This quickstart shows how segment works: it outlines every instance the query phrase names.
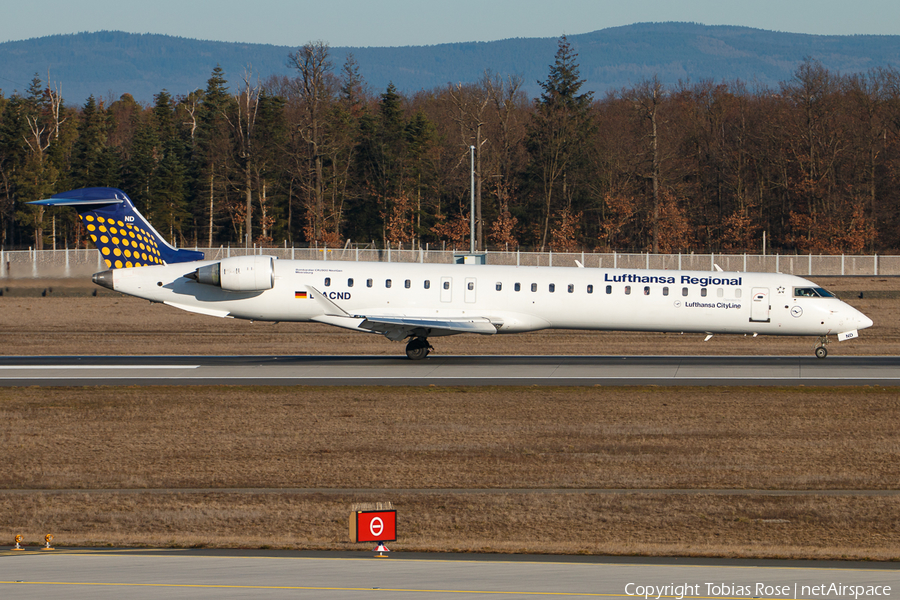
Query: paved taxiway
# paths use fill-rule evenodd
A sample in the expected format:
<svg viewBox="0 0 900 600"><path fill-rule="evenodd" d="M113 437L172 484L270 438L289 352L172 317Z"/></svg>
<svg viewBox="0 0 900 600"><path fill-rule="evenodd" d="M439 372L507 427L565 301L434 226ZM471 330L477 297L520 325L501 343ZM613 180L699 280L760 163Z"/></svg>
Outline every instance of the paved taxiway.
<svg viewBox="0 0 900 600"><path fill-rule="evenodd" d="M432 555L397 553L379 559L371 553L310 553L285 551L145 550L117 550L111 549L10 552L0 552L0 597L22 599L61 597L74 599L133 598L293 598L297 597L337 599L378 598L438 598L443 599L566 597L636 597L637 586L690 585L686 598L851 598L855 595L826 593L830 584L879 588L883 596L859 596L879 600L895 596L900 590L900 567L895 564L729 560L471 555ZM661 594L665 599L679 596L673 587ZM812 586L826 587L813 594ZM885 595L883 586L892 587Z"/></svg>
<svg viewBox="0 0 900 600"><path fill-rule="evenodd" d="M404 357L366 356L118 356L0 357L0 386L143 385L208 385L212 384L259 385L799 385L900 385L900 357L829 357L823 360L812 357L782 356L433 356L421 361L410 361Z"/></svg>

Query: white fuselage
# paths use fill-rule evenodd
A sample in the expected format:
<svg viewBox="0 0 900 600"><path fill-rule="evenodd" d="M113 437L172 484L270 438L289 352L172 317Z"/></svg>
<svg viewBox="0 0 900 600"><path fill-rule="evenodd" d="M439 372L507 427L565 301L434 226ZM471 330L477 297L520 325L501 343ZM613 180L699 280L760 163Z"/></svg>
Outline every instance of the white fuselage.
<svg viewBox="0 0 900 600"><path fill-rule="evenodd" d="M419 319L480 319L489 321L495 329L478 333L516 333L551 328L672 332L734 333L825 336L869 327L873 322L857 310L834 297L797 297L795 289L818 287L808 280L785 274L587 268L274 260L274 286L264 291L232 292L184 277L199 267L217 262L208 261L112 270L112 286L116 291L207 315L271 321L315 321L358 330L366 317L409 317ZM449 335L459 331L435 331L427 335Z"/></svg>

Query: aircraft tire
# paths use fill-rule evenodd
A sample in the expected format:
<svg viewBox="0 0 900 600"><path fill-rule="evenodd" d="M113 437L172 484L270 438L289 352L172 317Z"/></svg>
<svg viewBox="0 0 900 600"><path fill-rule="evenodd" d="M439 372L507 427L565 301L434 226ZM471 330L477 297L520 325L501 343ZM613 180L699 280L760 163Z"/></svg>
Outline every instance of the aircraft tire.
<svg viewBox="0 0 900 600"><path fill-rule="evenodd" d="M408 358L412 360L420 360L426 358L428 355L430 350L430 346L425 338L414 338L406 345L406 353Z"/></svg>
<svg viewBox="0 0 900 600"><path fill-rule="evenodd" d="M820 346L815 349L815 354L817 358L822 359L826 358L828 354L827 350L824 346Z"/></svg>

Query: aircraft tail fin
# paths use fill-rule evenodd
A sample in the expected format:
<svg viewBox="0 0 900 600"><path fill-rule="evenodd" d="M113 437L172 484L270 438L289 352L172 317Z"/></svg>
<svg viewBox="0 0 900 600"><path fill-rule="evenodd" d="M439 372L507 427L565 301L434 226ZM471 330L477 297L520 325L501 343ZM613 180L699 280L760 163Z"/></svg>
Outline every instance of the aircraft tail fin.
<svg viewBox="0 0 900 600"><path fill-rule="evenodd" d="M54 195L50 198L32 202L28 204L50 206L66 206L75 208L92 241L101 253L108 267L117 268L165 264L203 260L203 252L175 248L165 241L162 237L140 213L126 194L120 189L101 187L76 189Z"/></svg>

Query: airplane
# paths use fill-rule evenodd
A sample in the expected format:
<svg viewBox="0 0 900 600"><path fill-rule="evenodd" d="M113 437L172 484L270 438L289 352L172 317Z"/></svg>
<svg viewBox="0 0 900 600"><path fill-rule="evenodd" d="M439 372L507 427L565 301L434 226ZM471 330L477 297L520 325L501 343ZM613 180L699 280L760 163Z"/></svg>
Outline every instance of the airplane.
<svg viewBox="0 0 900 600"><path fill-rule="evenodd" d="M816 336L815 356L825 359L831 334L841 341L857 338L859 330L872 326L872 320L815 283L793 275L769 273L591 268L480 265L287 260L263 254L207 260L202 252L175 248L166 242L120 189L100 187L71 190L29 204L72 207L110 269L92 275L92 282L112 290L202 315L253 320L315 322L383 336L392 341L407 340L406 355L413 360L425 359L433 349L429 338L467 333L485 335L509 334L549 329L567 329L689 333L722 334Z"/></svg>

